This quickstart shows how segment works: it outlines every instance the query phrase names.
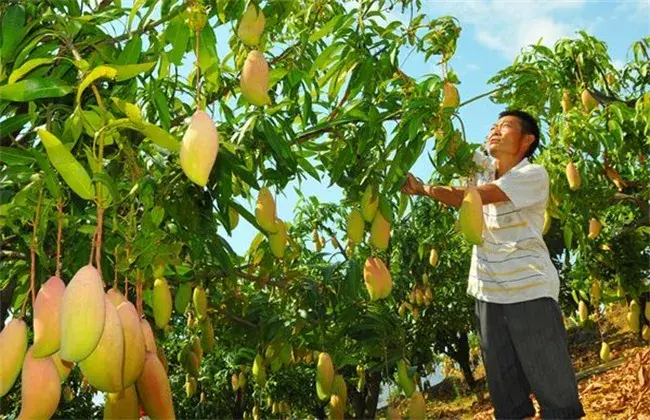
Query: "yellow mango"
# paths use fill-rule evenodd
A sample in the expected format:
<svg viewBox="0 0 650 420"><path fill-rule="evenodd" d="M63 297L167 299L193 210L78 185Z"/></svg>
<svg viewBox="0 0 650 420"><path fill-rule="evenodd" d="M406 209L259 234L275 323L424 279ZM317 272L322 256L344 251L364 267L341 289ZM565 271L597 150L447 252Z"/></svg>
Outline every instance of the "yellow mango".
<svg viewBox="0 0 650 420"><path fill-rule="evenodd" d="M579 189L581 184L581 179L580 174L573 162L569 162L566 167L565 171L569 186L572 191L575 191Z"/></svg>
<svg viewBox="0 0 650 420"><path fill-rule="evenodd" d="M152 301L155 324L158 328L164 328L169 321L172 311L172 296L167 281L163 278L155 279L152 296Z"/></svg>
<svg viewBox="0 0 650 420"><path fill-rule="evenodd" d="M48 281L43 284L38 292L34 305L34 315L33 320L34 332L33 357L38 358L48 356L58 351L60 346L60 315L62 298L65 291L65 285L61 279L53 276Z"/></svg>
<svg viewBox="0 0 650 420"><path fill-rule="evenodd" d="M90 265L86 265L75 274L65 290L61 306L61 334L60 355L63 360L74 362L78 362L87 358L99 343L104 328L106 313L106 299L100 274L96 268Z"/></svg>
<svg viewBox="0 0 650 420"><path fill-rule="evenodd" d="M348 216L347 221L347 235L349 240L357 244L363 242L364 230L364 220L361 213L358 209L353 209Z"/></svg>
<svg viewBox="0 0 650 420"><path fill-rule="evenodd" d="M61 384L59 374L54 363L50 357L36 358L33 357L32 348L27 351L22 367L21 384L21 411L17 418L22 420L43 419L50 419L54 414L60 401L61 389Z"/></svg>
<svg viewBox="0 0 650 420"><path fill-rule="evenodd" d="M436 267L439 258L438 253L436 249L432 249L430 252L429 260L429 264L433 267Z"/></svg>
<svg viewBox="0 0 650 420"><path fill-rule="evenodd" d="M269 86L269 71L268 64L262 53L256 49L249 52L244 64L241 75L240 86L242 94L248 102L256 106L262 106L270 104L271 100L268 94Z"/></svg>
<svg viewBox="0 0 650 420"><path fill-rule="evenodd" d="M564 113L568 112L572 107L571 98L569 91L565 90L564 89L561 103L562 109Z"/></svg>
<svg viewBox="0 0 650 420"><path fill-rule="evenodd" d="M422 420L426 418L426 405L423 397L420 392L414 392L411 398L409 406L409 420Z"/></svg>
<svg viewBox="0 0 650 420"><path fill-rule="evenodd" d="M60 356L58 352L57 352L50 356L50 357L54 363L57 370L59 374L60 379L62 383L66 381L74 365L73 363L61 360Z"/></svg>
<svg viewBox="0 0 650 420"><path fill-rule="evenodd" d="M105 324L101 338L98 344L88 357L78 363L82 372L87 379L90 385L101 391L108 392L118 392L123 389L123 372L124 338L123 331L119 315L117 310L109 300L105 297Z"/></svg>
<svg viewBox="0 0 650 420"><path fill-rule="evenodd" d="M122 303L127 301L123 294L117 289L113 288L110 288L106 293L106 295L110 302L116 307L120 305Z"/></svg>
<svg viewBox="0 0 650 420"><path fill-rule="evenodd" d="M146 347L145 338L138 314L133 304L127 301L121 304L116 308L119 316L122 327L124 342L123 387L129 387L134 384L141 373L143 368L146 351Z"/></svg>
<svg viewBox="0 0 650 420"><path fill-rule="evenodd" d="M364 220L368 222L372 222L378 209L379 197L378 193L372 185L368 185L365 190L362 196L361 201L361 214Z"/></svg>
<svg viewBox="0 0 650 420"><path fill-rule="evenodd" d="M186 375L185 389L186 391L187 398L191 398L193 396L197 389L197 380L193 377Z"/></svg>
<svg viewBox="0 0 650 420"><path fill-rule="evenodd" d="M602 342L601 347L600 353L600 357L603 362L607 362L611 359L610 354L610 348L607 342Z"/></svg>
<svg viewBox="0 0 650 420"><path fill-rule="evenodd" d="M470 244L479 245L483 243L483 239L482 235L483 229L483 217L482 200L477 190L473 188L470 188L466 190L459 212L459 219L460 229L465 238Z"/></svg>
<svg viewBox="0 0 650 420"><path fill-rule="evenodd" d="M585 109L588 113L598 107L598 102L591 94L587 89L584 89L581 94L581 100L583 105Z"/></svg>
<svg viewBox="0 0 650 420"><path fill-rule="evenodd" d="M644 314L647 321L650 322L650 301L648 301L647 303L646 301L645 307Z"/></svg>
<svg viewBox="0 0 650 420"><path fill-rule="evenodd" d="M637 333L640 331L640 326L639 313L629 312L626 315L626 319L628 326L632 332Z"/></svg>
<svg viewBox="0 0 650 420"><path fill-rule="evenodd" d="M263 357L259 354L257 354L254 360L252 370L253 376L257 384L263 388L266 383L267 378L266 369Z"/></svg>
<svg viewBox="0 0 650 420"><path fill-rule="evenodd" d="M270 248L273 254L276 258L281 259L284 257L287 241L287 237L286 226L284 222L280 219L276 219L276 229L277 233L271 234L269 236L269 242Z"/></svg>
<svg viewBox="0 0 650 420"><path fill-rule="evenodd" d="M209 352L214 349L215 343L215 338L213 326L209 317L205 317L200 323L201 337L201 346L204 350Z"/></svg>
<svg viewBox="0 0 650 420"><path fill-rule="evenodd" d="M344 407L343 403L341 399L338 395L332 395L330 399L329 406L329 419L334 420L342 420L344 417Z"/></svg>
<svg viewBox="0 0 650 420"><path fill-rule="evenodd" d="M207 296L205 290L199 285L194 288L193 295L193 302L194 308L199 319L202 319L207 316L207 309L208 305L207 300Z"/></svg>
<svg viewBox="0 0 650 420"><path fill-rule="evenodd" d="M600 284L598 280L594 280L592 283L591 288L591 293L592 299L596 302L598 302L600 297Z"/></svg>
<svg viewBox="0 0 650 420"><path fill-rule="evenodd" d="M347 404L347 398L348 400L347 391L347 386L344 378L341 374L336 374L334 380L332 387L332 391L331 391L333 395L338 395L340 398L344 408Z"/></svg>
<svg viewBox="0 0 650 420"><path fill-rule="evenodd" d="M171 389L168 377L161 362L155 352L151 352L147 351L143 370L136 383L137 392L141 403L148 416L152 419L175 419L175 415L172 400Z"/></svg>
<svg viewBox="0 0 650 420"><path fill-rule="evenodd" d="M449 108L447 107L455 108L459 106L460 102L459 94L457 88L453 84L449 83L445 83L443 87L443 93L442 108Z"/></svg>
<svg viewBox="0 0 650 420"><path fill-rule="evenodd" d="M197 110L193 115L181 142L179 155L182 170L189 179L196 184L203 187L207 184L211 170L216 160L219 148L219 139L217 129L210 116L205 111Z"/></svg>
<svg viewBox="0 0 650 420"><path fill-rule="evenodd" d="M639 315L641 312L641 308L639 304L636 300L632 299L629 305L629 308L630 312L636 314L634 315Z"/></svg>
<svg viewBox="0 0 650 420"><path fill-rule="evenodd" d="M372 222L370 236L370 244L374 247L380 250L386 250L388 247L390 236L390 226L389 222L385 219L381 211L377 211L374 218Z"/></svg>
<svg viewBox="0 0 650 420"><path fill-rule="evenodd" d="M103 414L103 420L137 420L140 418L139 411L139 403L135 385L132 385L125 388L122 392L105 394L105 404Z"/></svg>
<svg viewBox="0 0 650 420"><path fill-rule="evenodd" d="M328 353L324 352L320 352L318 356L316 379L316 387L317 395L320 400L325 401L329 398L331 393L335 375L333 363Z"/></svg>
<svg viewBox="0 0 650 420"><path fill-rule="evenodd" d="M0 333L0 398L8 393L20 373L27 350L28 341L27 332L27 325L22 319L14 318L8 323Z"/></svg>
<svg viewBox="0 0 650 420"><path fill-rule="evenodd" d="M552 221L551 218L550 214L548 210L547 209L544 213L544 222L542 232L543 235L546 235L550 229Z"/></svg>
<svg viewBox="0 0 650 420"><path fill-rule="evenodd" d="M201 345L201 341L198 337L194 336L193 336L191 340L191 344L192 352L195 353L198 359L199 363L202 361L203 353L203 348Z"/></svg>
<svg viewBox="0 0 650 420"><path fill-rule="evenodd" d="M579 308L578 310L581 323L584 323L588 318L588 309L585 302L581 299L579 303Z"/></svg>
<svg viewBox="0 0 650 420"><path fill-rule="evenodd" d="M276 206L273 197L268 188L262 187L259 192L255 210L255 217L257 222L262 229L268 233L277 233L276 218Z"/></svg>
<svg viewBox="0 0 650 420"><path fill-rule="evenodd" d="M589 224L589 229L588 238L590 239L594 239L598 237L601 231L602 227L602 223L598 220L594 218L591 218Z"/></svg>
<svg viewBox="0 0 650 420"><path fill-rule="evenodd" d="M241 41L250 46L257 46L264 31L265 23L265 16L261 8L251 2L242 17L237 30L237 34Z"/></svg>
<svg viewBox="0 0 650 420"><path fill-rule="evenodd" d="M233 391L237 391L239 388L239 377L235 372L231 377L231 385L233 389Z"/></svg>
<svg viewBox="0 0 650 420"><path fill-rule="evenodd" d="M644 325L642 331L642 338L646 341L650 342L650 326L648 325Z"/></svg>
<svg viewBox="0 0 650 420"><path fill-rule="evenodd" d="M140 324L142 331L145 343L145 347L146 351L156 352L156 348L157 348L154 334L152 329L149 323L146 319L142 318L140 320Z"/></svg>

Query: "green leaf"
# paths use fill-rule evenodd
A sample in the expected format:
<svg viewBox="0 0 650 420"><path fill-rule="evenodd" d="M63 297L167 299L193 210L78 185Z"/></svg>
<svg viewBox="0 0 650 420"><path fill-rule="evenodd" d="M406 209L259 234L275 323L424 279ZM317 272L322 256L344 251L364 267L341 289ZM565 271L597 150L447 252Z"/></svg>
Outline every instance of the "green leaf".
<svg viewBox="0 0 650 420"><path fill-rule="evenodd" d="M77 90L76 102L79 104L83 93L87 87L91 85L94 81L100 78L115 78L117 75L117 71L115 68L103 65L100 65L93 69L84 79L79 86Z"/></svg>
<svg viewBox="0 0 650 420"><path fill-rule="evenodd" d="M148 62L146 63L133 64L117 65L110 66L116 70L117 70L116 81L120 82L134 77L141 73L150 71L155 67L156 62Z"/></svg>
<svg viewBox="0 0 650 420"><path fill-rule="evenodd" d="M174 151L178 151L180 148L180 142L172 135L166 131L157 126L145 122L142 126L138 127L139 132L140 131L154 143L161 147Z"/></svg>
<svg viewBox="0 0 650 420"><path fill-rule="evenodd" d="M165 32L165 40L172 45L172 49L169 53L169 60L176 65L181 65L183 56L187 47L190 35L189 29L185 23L183 16L176 16L170 23Z"/></svg>
<svg viewBox="0 0 650 420"><path fill-rule="evenodd" d="M58 80L42 78L36 79L28 79L7 85L0 86L0 100L5 100L19 102L28 102L37 99L59 97L67 95L73 90L70 86Z"/></svg>
<svg viewBox="0 0 650 420"><path fill-rule="evenodd" d="M169 110L169 105L168 101L165 97L161 90L157 89L154 91L153 98L154 102L159 115L162 127L166 130L169 130L170 125L171 117Z"/></svg>
<svg viewBox="0 0 650 420"><path fill-rule="evenodd" d="M41 129L37 132L46 149L48 157L54 167L74 192L82 198L89 200L95 198L95 191L90 178L88 174L81 164L77 161L68 149L61 143L59 139L47 130Z"/></svg>
<svg viewBox="0 0 650 420"><path fill-rule="evenodd" d="M18 131L22 129L26 123L30 121L32 117L30 114L22 114L18 115L15 115L4 120L0 122L0 135L6 135Z"/></svg>
<svg viewBox="0 0 650 420"><path fill-rule="evenodd" d="M563 230L563 237L565 246L567 250L571 249L572 240L573 236L573 232L570 225L569 224L565 224Z"/></svg>
<svg viewBox="0 0 650 420"><path fill-rule="evenodd" d="M379 204L378 206L379 210L388 223L392 224L394 218L393 211L392 207L390 203L385 197L382 193L379 196Z"/></svg>
<svg viewBox="0 0 650 420"><path fill-rule="evenodd" d="M140 56L142 48L142 41L140 36L138 35L129 40L122 51L118 57L117 62L118 65L128 65L138 63Z"/></svg>
<svg viewBox="0 0 650 420"><path fill-rule="evenodd" d="M31 149L31 153L45 175L45 184L53 198L58 199L61 195L61 190L57 179L56 174L48 162L44 154L39 151L35 149Z"/></svg>
<svg viewBox="0 0 650 420"><path fill-rule="evenodd" d="M309 43L313 43L330 34L331 34L341 20L345 15L337 15L324 24L320 29L316 31L311 34L308 40Z"/></svg>
<svg viewBox="0 0 650 420"><path fill-rule="evenodd" d="M105 171L101 172L95 173L92 179L94 182L98 182L107 187L110 197L103 197L104 199L101 203L106 207L108 202L112 201L114 203L118 201L118 191L113 180Z"/></svg>
<svg viewBox="0 0 650 420"><path fill-rule="evenodd" d="M26 13L24 7L18 4L14 4L6 10L2 19L2 52L1 57L4 61L8 61L15 49L22 39L24 35L24 29L26 18Z"/></svg>
<svg viewBox="0 0 650 420"><path fill-rule="evenodd" d="M0 146L0 162L4 163L8 165L28 165L34 162L34 158L29 152L29 151L13 147Z"/></svg>
<svg viewBox="0 0 650 420"><path fill-rule="evenodd" d="M18 68L12 71L12 72L8 79L8 84L12 84L19 80L28 73L35 68L45 64L49 64L55 61L51 58L37 58L28 61Z"/></svg>
<svg viewBox="0 0 650 420"><path fill-rule="evenodd" d="M311 176L315 179L319 181L320 181L320 178L318 172L308 160L303 157L298 157L297 161L298 161L299 166L303 169Z"/></svg>

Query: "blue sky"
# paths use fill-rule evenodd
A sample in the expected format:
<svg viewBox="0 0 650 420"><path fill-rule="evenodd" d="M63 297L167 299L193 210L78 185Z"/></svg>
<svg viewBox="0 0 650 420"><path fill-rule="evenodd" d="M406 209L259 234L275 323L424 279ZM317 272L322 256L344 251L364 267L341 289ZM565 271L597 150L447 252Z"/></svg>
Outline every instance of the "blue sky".
<svg viewBox="0 0 650 420"><path fill-rule="evenodd" d="M584 0L570 1L507 1L485 0L459 1L438 0L426 2L423 9L433 17L447 15L456 17L463 28L451 66L460 78L459 92L463 101L486 92L493 88L486 83L496 72L510 64L520 49L541 39L543 44L551 46L562 37L574 37L576 31L583 29L606 43L615 65L619 68L630 56L629 46L635 41L650 34L650 0L620 1L592 1ZM459 113L465 124L467 136L470 142L481 142L502 107L494 104L486 97L462 108ZM408 51L401 55L400 65L407 74L417 78L427 73L439 72L436 56L425 63L422 56L412 55L405 61ZM311 178L299 188L307 195L314 195L324 202L339 202L343 195L341 189L335 186L328 188L329 181L319 183ZM242 218L240 224L229 240L235 251L241 254L245 252L257 231ZM297 197L291 185L276 198L279 217L285 220L292 220ZM430 177L432 169L424 153L412 169L413 173L425 180ZM400 15L396 14L391 18L399 19ZM227 237L225 231L218 232Z"/></svg>
<svg viewBox="0 0 650 420"><path fill-rule="evenodd" d="M552 47L557 40L563 37L575 37L578 30L583 30L606 43L615 66L619 67L630 58L629 46L634 42L650 34L650 0L549 0L545 1L469 0L423 0L423 11L433 18L450 14L458 19L462 28L455 55L449 64L462 81L458 87L462 102L494 88L486 83L497 72L510 64L521 49L541 39L542 44ZM308 195L316 195L321 202L339 202L343 196L341 189L336 186L328 187L329 181L326 177L321 183L310 178L301 185L292 183L276 197L278 217L286 221L292 220L297 198L294 188L298 188ZM475 143L483 140L489 127L502 107L494 104L487 98L483 98L460 109L460 115L464 122L468 141ZM441 73L437 64L439 57L433 56L426 63L421 55L410 54L406 48L400 57L400 67L410 76L419 78L428 73ZM224 228L217 232L225 237L237 253L244 254L257 231L241 217L240 224L229 238ZM235 29L228 24L215 28L218 55L223 59L229 52L228 40ZM412 168L413 173L423 179L429 179L432 169L425 152ZM186 76L191 71L195 55L188 53L180 73ZM398 12L390 15L389 20L405 19ZM248 203L238 199L239 203L253 210L254 200ZM130 7L132 0L123 0L123 7ZM354 7L357 1L348 1L349 7ZM215 123L219 124L219 115L214 115ZM333 250L329 244L324 250Z"/></svg>

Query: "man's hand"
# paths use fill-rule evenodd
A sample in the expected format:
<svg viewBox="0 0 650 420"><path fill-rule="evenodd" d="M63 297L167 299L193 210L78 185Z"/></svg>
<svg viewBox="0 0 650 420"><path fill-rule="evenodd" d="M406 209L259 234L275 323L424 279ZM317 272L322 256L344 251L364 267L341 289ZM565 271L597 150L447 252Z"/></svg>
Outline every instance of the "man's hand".
<svg viewBox="0 0 650 420"><path fill-rule="evenodd" d="M413 195L425 195L424 184L420 181L411 173L407 173L407 177L405 182L401 189L401 192L406 194Z"/></svg>

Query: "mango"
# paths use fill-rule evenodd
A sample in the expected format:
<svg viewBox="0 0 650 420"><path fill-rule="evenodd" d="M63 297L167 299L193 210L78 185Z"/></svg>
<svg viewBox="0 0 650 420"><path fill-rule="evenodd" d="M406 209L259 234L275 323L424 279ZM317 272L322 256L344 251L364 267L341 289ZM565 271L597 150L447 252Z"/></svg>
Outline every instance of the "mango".
<svg viewBox="0 0 650 420"><path fill-rule="evenodd" d="M329 419L334 420L342 420L344 417L344 406L341 398L337 395L332 395L329 402Z"/></svg>
<svg viewBox="0 0 650 420"><path fill-rule="evenodd" d="M644 325L642 331L642 338L646 341L650 342L650 326L648 325Z"/></svg>
<svg viewBox="0 0 650 420"><path fill-rule="evenodd" d="M544 215L544 221L542 231L542 235L546 235L550 229L552 221L551 218L550 214L548 210L545 210Z"/></svg>
<svg viewBox="0 0 650 420"><path fill-rule="evenodd" d="M112 288L106 292L106 296L112 304L116 307L120 305L122 303L127 301L127 300L124 296L119 290L120 289Z"/></svg>
<svg viewBox="0 0 650 420"><path fill-rule="evenodd" d="M591 218L589 222L589 229L588 238L591 239L596 239L599 235L601 231L602 227L602 223L598 220L594 218Z"/></svg>
<svg viewBox="0 0 650 420"><path fill-rule="evenodd" d="M237 391L239 388L239 377L235 372L231 377L231 385L233 389L233 391Z"/></svg>
<svg viewBox="0 0 650 420"><path fill-rule="evenodd" d="M626 185L626 181L624 181L618 172L612 167L607 165L606 167L605 165L605 171L607 176L616 186L619 192L623 190L624 189Z"/></svg>
<svg viewBox="0 0 650 420"><path fill-rule="evenodd" d="M459 212L459 217L460 229L465 238L470 244L477 245L481 245L483 242L482 231L483 233L483 217L482 200L477 190L473 188L468 188L465 193Z"/></svg>
<svg viewBox="0 0 650 420"><path fill-rule="evenodd" d="M361 214L363 219L367 222L372 222L374 218L378 208L379 200L379 196L374 186L368 185L365 190L362 196L361 201Z"/></svg>
<svg viewBox="0 0 650 420"><path fill-rule="evenodd" d="M169 321L172 311L172 296L167 281L163 278L157 278L154 283L152 298L153 311L155 324L158 328L164 328Z"/></svg>
<svg viewBox="0 0 650 420"><path fill-rule="evenodd" d="M649 301L645 303L645 305L644 314L647 321L650 322L650 301Z"/></svg>
<svg viewBox="0 0 650 420"><path fill-rule="evenodd" d="M136 383L136 387L140 402L147 414L152 419L175 419L175 415L172 400L170 383L163 366L155 352L147 351L143 370Z"/></svg>
<svg viewBox="0 0 650 420"><path fill-rule="evenodd" d="M199 285L194 288L193 295L193 305L197 315L200 320L207 316L207 309L208 305L207 300L207 296L205 290Z"/></svg>
<svg viewBox="0 0 650 420"><path fill-rule="evenodd" d="M332 391L331 391L333 395L338 395L340 398L344 408L347 404L348 397L347 394L347 386L344 378L341 374L336 374L334 380L332 387Z"/></svg>
<svg viewBox="0 0 650 420"><path fill-rule="evenodd" d="M237 34L241 41L247 45L252 46L257 46L264 31L265 23L265 16L261 8L251 2L243 15L240 22L237 30Z"/></svg>
<svg viewBox="0 0 650 420"><path fill-rule="evenodd" d="M276 258L281 259L284 257L287 241L287 235L286 226L284 222L278 218L276 220L276 229L277 233L271 234L269 236L269 245L271 250L273 254Z"/></svg>
<svg viewBox="0 0 650 420"><path fill-rule="evenodd" d="M181 167L186 176L193 182L199 186L203 187L207 184L211 170L216 160L219 148L219 139L217 129L210 116L205 111L197 110L193 115L181 142L179 155Z"/></svg>
<svg viewBox="0 0 650 420"><path fill-rule="evenodd" d="M195 393L197 389L197 380L193 377L186 375L185 389L186 391L187 398L191 398Z"/></svg>
<svg viewBox="0 0 650 420"><path fill-rule="evenodd" d="M253 376L256 382L260 387L264 387L266 383L267 378L266 369L264 365L264 361L263 357L259 354L257 354L254 360L252 370Z"/></svg>
<svg viewBox="0 0 650 420"><path fill-rule="evenodd" d="M423 397L420 392L415 392L411 397L409 408L409 420L424 420L426 417L426 405Z"/></svg>
<svg viewBox="0 0 650 420"><path fill-rule="evenodd" d="M631 331L637 334L640 330L640 325L639 314L631 311L626 314L626 318L627 324Z"/></svg>
<svg viewBox="0 0 650 420"><path fill-rule="evenodd" d="M215 340L214 329L210 319L207 317L200 322L201 338L201 347L206 351L212 351L214 348L216 343Z"/></svg>
<svg viewBox="0 0 650 420"><path fill-rule="evenodd" d="M192 295L192 289L190 283L181 283L178 288L175 295L174 300L174 307L177 313L181 314L185 313L185 311L191 299Z"/></svg>
<svg viewBox="0 0 650 420"><path fill-rule="evenodd" d="M269 86L269 70L267 62L262 53L256 49L249 52L244 64L241 75L240 86L242 94L247 101L253 105L258 106L262 106L272 103L268 94Z"/></svg>
<svg viewBox="0 0 650 420"><path fill-rule="evenodd" d="M370 236L370 244L374 247L380 250L386 250L388 247L390 236L390 226L389 222L385 219L381 211L377 211L374 218L372 222Z"/></svg>
<svg viewBox="0 0 650 420"><path fill-rule="evenodd" d="M156 352L156 348L157 348L154 334L152 329L149 323L146 319L142 318L140 320L140 324L142 331L145 343L145 347L146 351Z"/></svg>
<svg viewBox="0 0 650 420"><path fill-rule="evenodd" d="M26 420L39 419L50 419L54 414L60 401L61 391L61 384L59 374L51 358L50 357L34 358L31 346L24 359L22 368L21 385L21 411L17 418Z"/></svg>
<svg viewBox="0 0 650 420"><path fill-rule="evenodd" d="M237 226L239 222L239 214L233 207L229 207L228 210L230 229L234 230Z"/></svg>
<svg viewBox="0 0 650 420"><path fill-rule="evenodd" d="M58 352L56 352L50 356L50 357L54 363L59 375L61 382L64 383L67 379L74 365L73 363L61 360L60 356Z"/></svg>
<svg viewBox="0 0 650 420"><path fill-rule="evenodd" d="M571 97L569 91L565 90L563 90L563 94L561 102L561 106L564 113L566 113L572 108Z"/></svg>
<svg viewBox="0 0 650 420"><path fill-rule="evenodd" d="M601 345L600 356L600 357L603 362L607 362L611 359L610 354L610 349L609 344L603 341Z"/></svg>
<svg viewBox="0 0 650 420"><path fill-rule="evenodd" d="M389 406L387 412L387 419L390 420L402 420L402 418L399 410L397 407Z"/></svg>
<svg viewBox="0 0 650 420"><path fill-rule="evenodd" d="M358 376L357 389L362 393L364 389L366 384L366 374L365 369L363 366L359 365L356 367L356 371Z"/></svg>
<svg viewBox="0 0 650 420"><path fill-rule="evenodd" d="M273 197L268 188L262 187L259 192L255 210L255 217L258 224L262 229L268 233L277 233L276 216L276 206Z"/></svg>
<svg viewBox="0 0 650 420"><path fill-rule="evenodd" d="M587 89L584 89L581 94L581 100L584 107L587 112L589 113L598 107L598 102L591 94Z"/></svg>
<svg viewBox="0 0 650 420"><path fill-rule="evenodd" d="M372 302L373 301L387 297L390 295L392 288L392 278L390 273L381 259L377 257L368 257L364 265L364 269L363 273L364 277L364 281Z"/></svg>
<svg viewBox="0 0 650 420"><path fill-rule="evenodd" d="M156 351L158 358L162 364L164 369L165 373L168 374L168 362L164 352L164 349L162 347L158 347Z"/></svg>
<svg viewBox="0 0 650 420"><path fill-rule="evenodd" d="M124 343L123 387L129 387L134 384L141 373L144 366L144 361L146 353L146 347L145 338L138 314L136 309L131 302L126 301L118 306L117 310L122 328Z"/></svg>
<svg viewBox="0 0 650 420"><path fill-rule="evenodd" d="M191 349L196 355L200 364L201 360L202 362L203 352L203 347L201 346L201 342L199 338L197 336L193 336L191 339Z"/></svg>
<svg viewBox="0 0 650 420"><path fill-rule="evenodd" d="M78 362L87 358L98 344L103 333L106 315L106 299L100 274L96 268L91 265L86 265L77 271L66 288L61 305L61 321L60 328L61 334L60 355L63 361Z"/></svg>
<svg viewBox="0 0 650 420"><path fill-rule="evenodd" d="M325 401L329 398L332 391L335 373L332 361L328 353L324 352L321 352L318 357L316 377L316 387L317 395L320 400Z"/></svg>
<svg viewBox="0 0 650 420"><path fill-rule="evenodd" d="M598 280L594 280L592 283L591 288L591 293L592 299L594 302L598 302L600 297L600 284Z"/></svg>
<svg viewBox="0 0 650 420"><path fill-rule="evenodd" d="M445 83L443 87L443 93L442 108L454 108L458 107L460 103L460 99L458 91L456 87L451 83Z"/></svg>
<svg viewBox="0 0 650 420"><path fill-rule="evenodd" d="M639 315L641 312L641 308L639 304L636 300L632 299L629 305L629 308L630 312L636 315Z"/></svg>
<svg viewBox="0 0 650 420"><path fill-rule="evenodd" d="M416 390L416 385L414 380L408 376L408 365L404 359L400 359L397 364L397 380L398 384L404 392L407 397L411 397Z"/></svg>
<svg viewBox="0 0 650 420"><path fill-rule="evenodd" d="M240 388L244 388L244 387L246 383L246 378L244 370L239 373L238 379Z"/></svg>
<svg viewBox="0 0 650 420"><path fill-rule="evenodd" d="M586 304L583 300L580 300L578 310L581 323L585 323L588 318L588 310Z"/></svg>
<svg viewBox="0 0 650 420"><path fill-rule="evenodd" d="M132 385L125 388L123 392L113 393L106 393L105 398L105 404L103 414L103 420L137 420L140 418L139 403L135 385Z"/></svg>
<svg viewBox="0 0 650 420"><path fill-rule="evenodd" d="M27 325L22 319L14 318L8 323L0 333L0 397L8 393L12 387L20 372L24 361L28 346Z"/></svg>
<svg viewBox="0 0 650 420"><path fill-rule="evenodd" d="M438 253L436 249L432 249L430 252L429 260L429 264L433 267L436 267L439 258Z"/></svg>
<svg viewBox="0 0 650 420"><path fill-rule="evenodd" d="M568 181L570 189L573 191L579 190L581 183L581 179L580 174L573 162L569 162L565 169L566 177Z"/></svg>
<svg viewBox="0 0 650 420"><path fill-rule="evenodd" d="M60 344L60 315L62 298L65 291L65 285L61 279L53 276L43 284L38 292L34 305L34 317L33 321L34 331L33 357L38 358L48 356L58 351Z"/></svg>
<svg viewBox="0 0 650 420"><path fill-rule="evenodd" d="M105 324L102 335L98 344L88 357L79 362L79 366L82 372L87 379L90 385L101 391L108 392L118 392L123 389L124 347L124 338L122 326L118 312L111 302L105 296Z"/></svg>

